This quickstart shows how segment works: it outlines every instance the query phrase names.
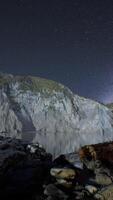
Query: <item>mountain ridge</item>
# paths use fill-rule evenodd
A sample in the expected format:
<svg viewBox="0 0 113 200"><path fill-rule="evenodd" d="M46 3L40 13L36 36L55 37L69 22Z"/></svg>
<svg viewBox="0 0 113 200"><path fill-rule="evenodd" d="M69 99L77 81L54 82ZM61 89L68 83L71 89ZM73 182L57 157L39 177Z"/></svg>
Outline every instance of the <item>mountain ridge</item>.
<svg viewBox="0 0 113 200"><path fill-rule="evenodd" d="M14 137L36 143L37 141L43 145L46 150L56 156L62 153L70 153L74 151L84 145L89 144L93 144L113 140L113 125L112 127L113 113L107 107L92 100L81 97L72 93L72 91L66 87L54 81L49 80L30 76L19 76L5 75L1 74L0 77L0 135Z"/></svg>

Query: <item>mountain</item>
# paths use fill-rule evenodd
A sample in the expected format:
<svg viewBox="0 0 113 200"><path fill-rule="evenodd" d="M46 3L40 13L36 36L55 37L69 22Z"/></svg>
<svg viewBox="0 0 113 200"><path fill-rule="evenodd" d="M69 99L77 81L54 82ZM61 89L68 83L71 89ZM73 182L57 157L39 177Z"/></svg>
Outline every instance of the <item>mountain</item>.
<svg viewBox="0 0 113 200"><path fill-rule="evenodd" d="M36 143L37 141L44 146L44 148L55 156L60 154L73 152L78 149L82 146L88 144L93 144L113 140L113 114L110 109L105 106L98 103L92 100L86 99L77 95L73 94L68 88L60 84L53 81L31 76L15 76L7 74L0 74L0 135L14 137Z"/></svg>

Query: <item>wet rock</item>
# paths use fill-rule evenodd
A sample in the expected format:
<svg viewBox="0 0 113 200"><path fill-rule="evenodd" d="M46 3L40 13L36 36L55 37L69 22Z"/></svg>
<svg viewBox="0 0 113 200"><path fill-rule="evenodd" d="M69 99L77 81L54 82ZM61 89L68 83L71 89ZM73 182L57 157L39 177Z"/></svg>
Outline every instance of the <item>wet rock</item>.
<svg viewBox="0 0 113 200"><path fill-rule="evenodd" d="M79 186L79 188L77 187L75 187L75 190L73 192L74 195L73 196L74 198L72 199L77 200L93 200L93 196L88 190L87 188L86 190L86 188L82 186L83 187ZM71 199L70 198L70 200L71 200Z"/></svg>
<svg viewBox="0 0 113 200"><path fill-rule="evenodd" d="M104 188L95 195L95 199L102 200L113 200L113 184L109 186L105 188Z"/></svg>
<svg viewBox="0 0 113 200"><path fill-rule="evenodd" d="M87 189L89 193L93 194L97 192L97 188L95 186L91 185L86 185L85 187L86 191Z"/></svg>
<svg viewBox="0 0 113 200"><path fill-rule="evenodd" d="M52 168L50 172L51 175L58 179L60 179L73 180L75 178L76 174L75 170L67 168Z"/></svg>
<svg viewBox="0 0 113 200"><path fill-rule="evenodd" d="M74 188L73 193L73 197L76 199L83 199L84 197L84 191L85 191L84 187L80 185L76 185Z"/></svg>
<svg viewBox="0 0 113 200"><path fill-rule="evenodd" d="M112 184L112 181L110 177L105 174L103 174L99 173L101 174L96 174L95 181L98 185L106 186Z"/></svg>
<svg viewBox="0 0 113 200"><path fill-rule="evenodd" d="M56 199L61 200L59 199L63 200L66 200L68 197L64 192L59 189L54 185L53 184L49 184L49 186L48 184L44 191L44 194L50 197L48 198L51 199L58 200Z"/></svg>
<svg viewBox="0 0 113 200"><path fill-rule="evenodd" d="M75 178L76 174L75 170L74 169L66 168L52 168L50 171L50 173L52 176L56 178L57 183L67 188L71 188L73 186L73 182Z"/></svg>

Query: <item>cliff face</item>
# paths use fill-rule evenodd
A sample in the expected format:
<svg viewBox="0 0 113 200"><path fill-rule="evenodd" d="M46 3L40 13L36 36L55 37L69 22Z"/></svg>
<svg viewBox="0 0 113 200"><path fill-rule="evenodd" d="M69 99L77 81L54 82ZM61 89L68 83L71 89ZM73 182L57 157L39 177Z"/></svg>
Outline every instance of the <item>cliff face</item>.
<svg viewBox="0 0 113 200"><path fill-rule="evenodd" d="M113 140L113 132L112 121L113 115L111 111L105 106L91 100L83 98L73 94L69 89L60 84L56 83L56 82L29 76L27 77L16 77L9 75L1 75L0 78L0 135L10 136L20 138L27 140L31 142L39 142L44 146L46 150L56 156L62 153L69 153L74 151L84 145L103 142Z"/></svg>

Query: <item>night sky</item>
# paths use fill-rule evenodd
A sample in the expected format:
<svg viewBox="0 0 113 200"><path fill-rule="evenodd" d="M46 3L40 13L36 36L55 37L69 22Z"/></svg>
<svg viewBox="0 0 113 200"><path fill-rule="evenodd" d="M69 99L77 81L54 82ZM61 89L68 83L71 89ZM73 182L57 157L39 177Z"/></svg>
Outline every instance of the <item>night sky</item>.
<svg viewBox="0 0 113 200"><path fill-rule="evenodd" d="M113 102L113 0L0 0L0 71L8 73L19 74L29 74L51 79L55 80L64 84L70 88L76 93L82 96L94 99L106 103Z"/></svg>

